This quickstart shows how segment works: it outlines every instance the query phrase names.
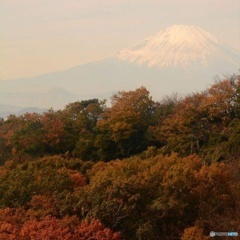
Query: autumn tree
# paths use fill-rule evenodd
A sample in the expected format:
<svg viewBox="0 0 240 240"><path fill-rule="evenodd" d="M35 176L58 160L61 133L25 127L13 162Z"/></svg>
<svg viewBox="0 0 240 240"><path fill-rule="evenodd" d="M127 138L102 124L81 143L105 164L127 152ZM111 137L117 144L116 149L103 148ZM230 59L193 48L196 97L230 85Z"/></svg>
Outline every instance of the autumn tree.
<svg viewBox="0 0 240 240"><path fill-rule="evenodd" d="M183 237L182 235L181 240L202 240L206 239L204 240L210 239L206 236L204 236L203 231L204 230L196 226L193 227L190 227L185 229L184 232Z"/></svg>
<svg viewBox="0 0 240 240"><path fill-rule="evenodd" d="M119 236L121 235L117 232L114 232L110 229L105 227L98 219L91 219L90 221L88 220L83 221L83 222L76 227L74 231L73 240L86 240L90 239L103 240L118 240L123 239Z"/></svg>
<svg viewBox="0 0 240 240"><path fill-rule="evenodd" d="M137 153L145 149L147 145L146 132L148 126L152 123L153 115L153 102L146 88L142 87L132 91L127 92L123 91L117 93L112 96L112 106L108 108L102 113L101 117L97 123L97 125L100 130L104 135L108 137L108 140L114 142L118 149L120 157L127 156L132 154Z"/></svg>
<svg viewBox="0 0 240 240"><path fill-rule="evenodd" d="M195 93L188 96L183 99L174 107L174 111L164 119L153 130L157 139L161 142L165 143L164 151L165 153L174 151L186 156L190 154L197 153L204 157L210 153L211 156L215 155L214 161L223 159L223 155L221 152L221 143L228 140L226 134L226 129L233 120L238 117L239 107L239 95L238 91L239 87L239 81L237 76L217 82L207 90L200 93Z"/></svg>
<svg viewBox="0 0 240 240"><path fill-rule="evenodd" d="M64 146L64 138L66 134L64 127L64 123L61 117L61 111L56 112L51 109L41 115L41 119L42 129L43 135L42 144L45 148L45 152L51 154L57 154L66 152L67 150Z"/></svg>
<svg viewBox="0 0 240 240"><path fill-rule="evenodd" d="M124 232L124 236L128 239L172 239L177 238L184 233L185 237L194 234L200 238L201 234L206 235L216 226L218 220L222 218L219 228L230 229L234 229L239 218L235 213L239 213L238 202L239 178L233 179L229 173L228 166L223 163L216 163L210 166L204 165L199 157L195 155L182 158L175 154L168 156L157 155L153 157L142 159L138 157L132 157L128 159L120 160L116 160L108 163L98 162L88 173L90 183L82 188L78 189L74 194L76 211L81 217L98 218L106 226L116 231ZM197 229L187 229L195 225ZM227 216L227 220L222 219ZM204 229L203 233L199 230ZM237 172L233 175L237 176Z"/></svg>
<svg viewBox="0 0 240 240"><path fill-rule="evenodd" d="M10 159L11 155L11 149L8 145L7 147L7 143L6 139L5 139L2 137L0 137L0 165L3 165L6 161Z"/></svg>
<svg viewBox="0 0 240 240"><path fill-rule="evenodd" d="M192 157L181 159L175 155L168 157L159 156L143 160L139 158L133 158L106 163L98 163L93 167L89 173L90 179L90 185L80 189L75 194L78 200L77 209L82 216L99 218L105 225L117 231L124 231L124 236L128 239L144 238L151 239L158 239L161 235L161 239L168 239L170 228L172 231L172 236L176 236L176 233L183 230L181 226L186 226L196 218L198 201L196 197L191 194L191 188L196 183L195 179L194 172L201 170L201 161L196 157ZM191 208L191 214L188 213Z"/></svg>
<svg viewBox="0 0 240 240"><path fill-rule="evenodd" d="M114 232L110 229L105 227L98 219L93 219L81 221L75 216L70 217L58 218L48 215L40 219L32 218L27 218L25 213L23 209L16 210L7 208L7 209L0 210L1 215L0 218L0 238L3 240L27 240L25 239L33 240L37 239L42 240L50 240L54 239L65 240L86 240L90 239L103 240L118 240L122 239L118 232Z"/></svg>
<svg viewBox="0 0 240 240"><path fill-rule="evenodd" d="M63 203L57 203L62 199L58 199L60 195L67 192L72 193L76 187L76 189L85 185L86 183L86 179L84 175L88 169L94 164L90 162L84 162L78 159L58 156L47 157L33 161L27 161L21 164L17 164L13 162L7 162L0 170L0 207L15 207L26 206L29 202L31 207L34 199L39 201L41 200L47 204L47 201L44 196L51 201L54 199L58 207L58 213L63 211L61 209ZM41 197L36 199L35 195L44 195ZM33 206L41 206L41 204L35 205Z"/></svg>
<svg viewBox="0 0 240 240"><path fill-rule="evenodd" d="M41 156L44 152L44 148L42 144L43 138L42 125L41 120L41 116L38 114L32 113L34 114L32 114L27 113L23 115L19 117L19 118L23 125L21 129L19 131L15 132L12 138L11 137L12 144L17 151L29 154L33 156Z"/></svg>

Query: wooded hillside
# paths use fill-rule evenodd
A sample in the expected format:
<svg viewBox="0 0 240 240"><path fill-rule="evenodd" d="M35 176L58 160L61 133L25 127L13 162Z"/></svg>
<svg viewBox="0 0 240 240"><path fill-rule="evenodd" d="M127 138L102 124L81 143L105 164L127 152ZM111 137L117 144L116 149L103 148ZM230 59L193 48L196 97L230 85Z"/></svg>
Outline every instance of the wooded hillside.
<svg viewBox="0 0 240 240"><path fill-rule="evenodd" d="M191 94L184 97L174 95L166 97L159 102L153 101L147 89L142 87L132 91L120 91L112 96L112 103L109 108L104 100L92 99L68 104L63 110L55 111L51 109L42 114L25 114L20 116L10 115L6 121L0 121L0 240L50 239L70 240L79 239L113 240L122 239L162 240L172 239L193 240L208 239L210 231L226 232L231 231L239 232L240 213L240 77L235 75L218 81L205 91Z"/></svg>

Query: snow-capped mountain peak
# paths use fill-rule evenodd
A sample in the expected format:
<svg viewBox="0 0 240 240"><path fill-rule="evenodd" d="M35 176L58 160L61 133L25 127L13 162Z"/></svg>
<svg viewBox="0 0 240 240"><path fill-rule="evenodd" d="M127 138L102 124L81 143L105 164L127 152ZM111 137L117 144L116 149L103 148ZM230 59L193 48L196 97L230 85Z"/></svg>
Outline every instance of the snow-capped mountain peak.
<svg viewBox="0 0 240 240"><path fill-rule="evenodd" d="M121 60L131 62L140 65L146 65L150 67L156 67L161 68L177 66L187 66L190 64L195 63L207 66L216 59L222 59L237 65L239 62L234 60L228 50L224 48L216 38L206 31L196 26L180 25L174 25L165 29L135 45L128 48L118 53L116 57Z"/></svg>
<svg viewBox="0 0 240 240"><path fill-rule="evenodd" d="M61 108L66 104L72 101L95 98L103 99L110 98L111 94L119 90L131 90L144 85L151 93L154 99L159 100L164 96L174 93L185 94L203 90L207 87L212 80L212 76L219 75L236 73L240 66L240 53L232 51L222 45L214 36L198 27L192 26L177 25L168 28L156 34L133 46L122 51L118 54L97 62L80 65L68 70L42 75L35 78L24 79L20 79L9 81L0 81L1 89L0 98L2 104L15 106L28 107L48 108L52 107L57 108Z"/></svg>

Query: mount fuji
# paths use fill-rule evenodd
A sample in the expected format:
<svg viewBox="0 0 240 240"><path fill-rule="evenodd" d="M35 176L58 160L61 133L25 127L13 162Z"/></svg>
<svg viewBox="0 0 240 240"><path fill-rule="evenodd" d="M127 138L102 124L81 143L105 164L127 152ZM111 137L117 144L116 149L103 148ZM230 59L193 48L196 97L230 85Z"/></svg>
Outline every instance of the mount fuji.
<svg viewBox="0 0 240 240"><path fill-rule="evenodd" d="M196 91L203 90L213 82L213 77L217 75L226 75L236 73L240 67L240 53L227 47L206 31L196 26L176 25L167 28L128 48L123 50L112 56L101 61L81 65L68 70L45 74L37 77L4 81L0 81L0 104L6 104L20 107L59 108L63 108L68 102L92 98L108 98L115 92L121 90L132 90L143 85L148 89L155 100L159 100L166 95L177 92L181 94L189 93Z"/></svg>
<svg viewBox="0 0 240 240"><path fill-rule="evenodd" d="M206 67L217 62L221 62L225 64L232 65L238 67L239 65L239 57L231 51L223 46L214 36L200 28L195 26L174 25L158 33L131 47L120 52L116 57L123 61L127 61L141 65L146 65L149 67L157 67L161 69L171 67L189 67L190 65L197 64Z"/></svg>

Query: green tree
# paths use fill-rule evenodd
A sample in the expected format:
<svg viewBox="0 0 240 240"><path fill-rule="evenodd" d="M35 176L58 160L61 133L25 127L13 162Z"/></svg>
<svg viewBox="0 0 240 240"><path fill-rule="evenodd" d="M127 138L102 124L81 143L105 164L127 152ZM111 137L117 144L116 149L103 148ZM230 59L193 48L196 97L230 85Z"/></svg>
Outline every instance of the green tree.
<svg viewBox="0 0 240 240"><path fill-rule="evenodd" d="M66 133L65 138L65 144L70 152L72 152L74 156L78 157L84 160L98 160L98 149L95 143L96 138L97 134L96 124L101 114L105 108L105 101L100 101L97 99L92 99L90 100L86 100L79 102L72 103L66 106L62 113L62 116L64 120Z"/></svg>

